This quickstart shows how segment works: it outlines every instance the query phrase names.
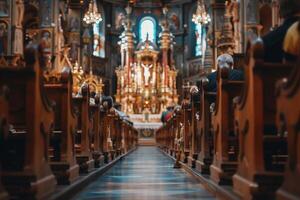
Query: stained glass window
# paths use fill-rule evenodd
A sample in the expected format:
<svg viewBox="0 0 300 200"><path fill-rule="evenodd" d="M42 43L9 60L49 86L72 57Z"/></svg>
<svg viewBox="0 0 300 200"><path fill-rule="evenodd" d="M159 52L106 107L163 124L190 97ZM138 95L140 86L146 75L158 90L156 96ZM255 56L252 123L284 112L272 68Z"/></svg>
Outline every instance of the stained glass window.
<svg viewBox="0 0 300 200"><path fill-rule="evenodd" d="M196 41L195 52L195 56L202 56L202 26L198 24L196 26L195 24L195 29Z"/></svg>
<svg viewBox="0 0 300 200"><path fill-rule="evenodd" d="M140 39L141 41L145 41L148 34L148 38L151 42L155 42L156 37L155 24L155 20L151 17L145 17L141 20L140 25Z"/></svg>
<svg viewBox="0 0 300 200"><path fill-rule="evenodd" d="M102 23L104 22L98 22L93 25L93 40L94 38L93 45L93 55L99 57L105 57L105 37L103 28Z"/></svg>

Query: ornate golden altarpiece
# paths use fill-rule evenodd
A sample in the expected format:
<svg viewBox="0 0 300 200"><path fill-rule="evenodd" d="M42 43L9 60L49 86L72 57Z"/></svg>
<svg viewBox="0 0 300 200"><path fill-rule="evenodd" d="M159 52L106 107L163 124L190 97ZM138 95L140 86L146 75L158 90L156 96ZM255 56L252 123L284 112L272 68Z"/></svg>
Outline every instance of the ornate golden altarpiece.
<svg viewBox="0 0 300 200"><path fill-rule="evenodd" d="M167 106L177 104L178 100L176 85L176 81L177 71L174 65L172 52L173 46L173 36L169 30L169 24L166 18L160 21L160 26L162 27L162 31L160 34L160 48L159 48L147 38L145 41L139 43L135 49L134 44L134 35L132 31L132 23L129 16L131 12L127 12L127 16L123 23L125 30L120 36L121 40L119 43L121 48L121 65L116 69L117 81L117 93L115 96L116 102L122 104L122 111L128 114L160 114Z"/></svg>

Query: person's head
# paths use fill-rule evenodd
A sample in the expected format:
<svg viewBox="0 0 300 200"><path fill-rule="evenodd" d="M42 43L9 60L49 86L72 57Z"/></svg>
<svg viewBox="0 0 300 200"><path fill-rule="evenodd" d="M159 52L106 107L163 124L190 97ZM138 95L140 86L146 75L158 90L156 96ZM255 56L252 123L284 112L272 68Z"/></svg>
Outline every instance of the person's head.
<svg viewBox="0 0 300 200"><path fill-rule="evenodd" d="M280 13L281 17L286 18L287 18L300 14L300 1L298 0L279 0L280 9Z"/></svg>
<svg viewBox="0 0 300 200"><path fill-rule="evenodd" d="M297 62L300 52L300 19L299 21L293 24L288 30L285 36L283 47L284 53L284 57L283 61L289 63L293 63Z"/></svg>
<svg viewBox="0 0 300 200"><path fill-rule="evenodd" d="M220 55L217 59L217 64L218 68L226 67L232 69L234 64L234 61L232 56L228 54L224 54Z"/></svg>

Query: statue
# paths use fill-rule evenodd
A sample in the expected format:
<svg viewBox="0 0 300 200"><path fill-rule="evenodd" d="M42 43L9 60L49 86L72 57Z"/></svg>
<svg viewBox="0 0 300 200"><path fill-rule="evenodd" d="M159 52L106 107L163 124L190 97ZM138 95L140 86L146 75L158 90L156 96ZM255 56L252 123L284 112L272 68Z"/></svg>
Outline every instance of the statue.
<svg viewBox="0 0 300 200"><path fill-rule="evenodd" d="M141 64L144 69L144 75L145 81L145 85L148 85L150 76L151 75L150 70L153 66L153 64L150 65L146 64L148 65L144 65L143 63Z"/></svg>
<svg viewBox="0 0 300 200"><path fill-rule="evenodd" d="M15 27L14 36L13 49L13 53L16 55L22 55L23 53L23 36L22 25L24 14L24 1L22 0L16 0L15 9L14 8L15 23L16 29Z"/></svg>
<svg viewBox="0 0 300 200"><path fill-rule="evenodd" d="M16 0L15 18L15 22L17 27L22 27L22 23L24 15L24 1L22 0Z"/></svg>

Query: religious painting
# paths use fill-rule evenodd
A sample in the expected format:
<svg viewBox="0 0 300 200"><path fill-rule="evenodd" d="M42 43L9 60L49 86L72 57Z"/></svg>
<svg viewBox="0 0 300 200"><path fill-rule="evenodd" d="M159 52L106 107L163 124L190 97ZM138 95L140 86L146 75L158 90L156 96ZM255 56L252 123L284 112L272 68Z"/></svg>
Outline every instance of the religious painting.
<svg viewBox="0 0 300 200"><path fill-rule="evenodd" d="M123 20L125 17L126 16L125 11L123 8L119 7L114 7L113 17L114 27L115 30L120 30L122 28L122 24Z"/></svg>
<svg viewBox="0 0 300 200"><path fill-rule="evenodd" d="M8 40L8 34L7 36L8 27L7 23L6 23L2 21L0 21L0 55L4 55L7 54Z"/></svg>
<svg viewBox="0 0 300 200"><path fill-rule="evenodd" d="M169 23L170 21L170 27L171 31L179 31L180 27L180 23L181 15L180 9L175 7L176 8L171 8L168 13Z"/></svg>
<svg viewBox="0 0 300 200"><path fill-rule="evenodd" d="M0 0L0 17L4 16L4 17L9 15L9 4L10 0Z"/></svg>

